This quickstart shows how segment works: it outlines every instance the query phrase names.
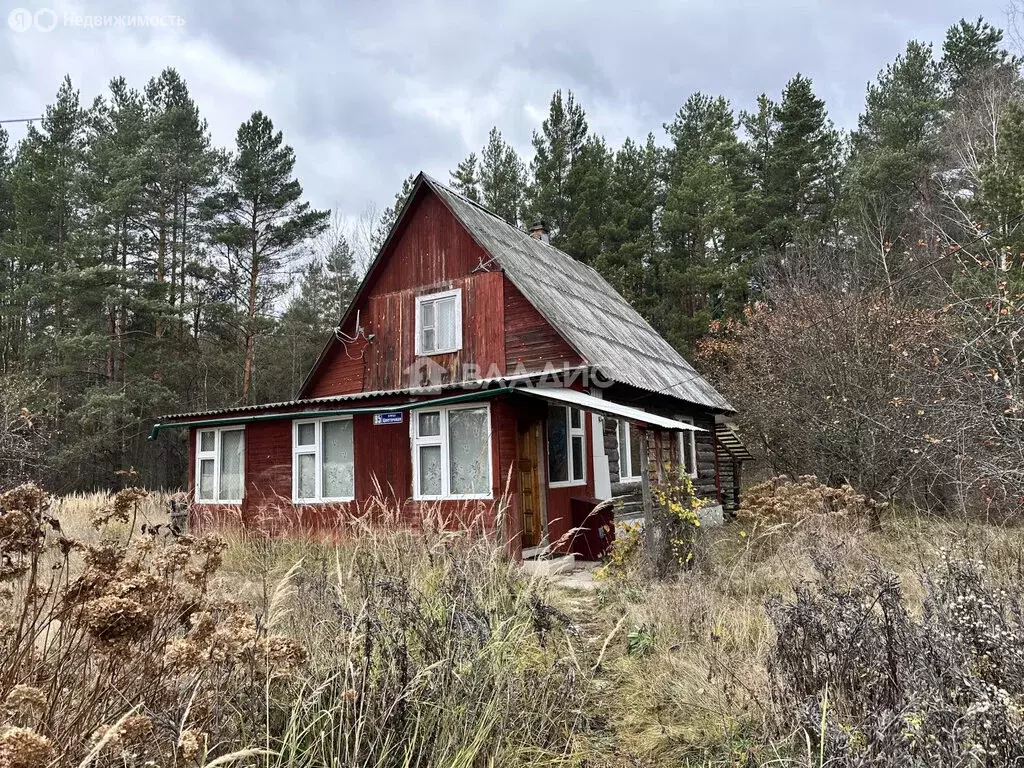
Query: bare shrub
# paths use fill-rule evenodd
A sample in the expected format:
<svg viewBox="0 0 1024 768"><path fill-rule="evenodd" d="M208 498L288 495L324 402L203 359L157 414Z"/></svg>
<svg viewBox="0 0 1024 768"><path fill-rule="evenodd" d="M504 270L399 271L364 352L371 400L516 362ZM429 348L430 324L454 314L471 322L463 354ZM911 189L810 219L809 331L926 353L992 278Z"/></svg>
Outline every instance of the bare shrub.
<svg viewBox="0 0 1024 768"><path fill-rule="evenodd" d="M752 486L744 493L738 515L743 522L753 524L799 523L808 518L826 516L833 519L844 518L853 521L869 521L877 527L879 511L887 505L860 494L847 484L836 487L825 485L814 475L806 475L793 479L782 475Z"/></svg>
<svg viewBox="0 0 1024 768"><path fill-rule="evenodd" d="M1019 582L1008 585L987 580L983 563L949 557L935 573L923 578L925 597L921 615L914 615L907 607L898 577L878 568L850 583L834 560L819 558L817 587L798 586L795 603L770 602L768 611L778 635L769 661L775 710L784 727L797 724L816 753L831 766L1019 765L1024 758L1024 725L1019 716L1024 699L1024 623Z"/></svg>

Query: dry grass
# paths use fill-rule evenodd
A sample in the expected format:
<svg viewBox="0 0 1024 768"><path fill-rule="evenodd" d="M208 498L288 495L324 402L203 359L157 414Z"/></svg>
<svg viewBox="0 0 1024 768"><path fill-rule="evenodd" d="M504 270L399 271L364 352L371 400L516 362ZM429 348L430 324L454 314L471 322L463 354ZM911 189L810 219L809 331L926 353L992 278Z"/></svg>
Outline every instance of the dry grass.
<svg viewBox="0 0 1024 768"><path fill-rule="evenodd" d="M1024 530L887 512L876 532L855 517L815 515L757 525L735 523L704 533L698 567L667 583L629 575L604 582L595 594L555 591L506 560L498 543L432 528L414 534L376 526L344 531L342 546L323 538L270 538L235 532L218 546L140 535L141 527L166 523L166 497L138 497L114 516L115 498L97 495L57 499L46 513L60 518L63 536L78 543L17 641L37 652L0 661L0 699L8 700L0 731L0 756L19 750L44 765L175 766L214 765L218 759L249 766L629 766L820 766L816 751L787 730L771 694L768 666L776 638L764 606L775 594L791 600L795 586L819 579L814 560L827 552L855 576L878 566L899 575L910 610L919 610L925 594L920 577L937 569L950 551L981 560L994 580L1017 581L1021 575ZM131 609L112 618L78 603L70 614L66 588L90 572L85 557L110 545L150 548L135 572L149 574L153 606L139 599L142 635L131 635ZM48 576L57 562L57 534L49 530L36 572ZM8 578L17 590L0 608L9 628L30 593ZM190 564L168 573L166 555L188 549ZM183 674L167 661L170 648L194 662ZM105 589L127 575L117 570ZM203 566L212 551L216 567Z"/></svg>
<svg viewBox="0 0 1024 768"><path fill-rule="evenodd" d="M1024 565L1024 529L889 513L878 532L849 519L818 516L761 528L732 523L707 534L705 555L699 567L670 583L652 583L630 576L605 585L600 596L602 627L624 620L622 633L639 632L650 641L630 654L625 643L614 644L595 683L600 692L595 702L604 722L604 748L623 757L623 765L818 765L817 757L788 733L779 733L779 714L771 699L768 665L775 637L765 610L766 602L776 595L792 600L794 586L816 582L815 558L828 553L845 564L844 573L856 576L877 567L898 574L910 611L920 611L923 595L922 576L939 570L948 554L981 560L994 581L1019 583Z"/></svg>
<svg viewBox="0 0 1024 768"><path fill-rule="evenodd" d="M235 534L228 541L218 536L174 536L165 528L143 534L162 522L163 500L129 490L112 497L72 497L53 502L27 486L0 497L0 547L8 557L0 617L0 766L215 766L404 766L577 765L587 680L572 622L548 601L546 583L528 580L493 541L435 530L405 532L381 519L376 527L332 537L348 543Z"/></svg>

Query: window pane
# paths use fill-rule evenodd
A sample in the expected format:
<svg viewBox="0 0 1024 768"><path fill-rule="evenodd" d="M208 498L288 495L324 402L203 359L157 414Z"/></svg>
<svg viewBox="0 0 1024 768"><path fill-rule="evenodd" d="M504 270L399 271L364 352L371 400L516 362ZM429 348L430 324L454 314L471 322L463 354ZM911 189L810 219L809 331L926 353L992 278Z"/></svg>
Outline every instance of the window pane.
<svg viewBox="0 0 1024 768"><path fill-rule="evenodd" d="M571 427L574 429L578 429L582 428L582 413L579 409L573 408L571 410Z"/></svg>
<svg viewBox="0 0 1024 768"><path fill-rule="evenodd" d="M204 459L199 462L198 497L201 500L214 500L214 465L215 463L213 459Z"/></svg>
<svg viewBox="0 0 1024 768"><path fill-rule="evenodd" d="M315 444L315 423L304 423L297 426L297 444L300 446L311 446Z"/></svg>
<svg viewBox="0 0 1024 768"><path fill-rule="evenodd" d="M455 347L456 329L456 297L451 297L437 302L437 349L451 349Z"/></svg>
<svg viewBox="0 0 1024 768"><path fill-rule="evenodd" d="M428 353L437 348L436 341L435 322L434 318L435 314L434 302L424 302L420 304L420 312L418 333L419 333L421 352Z"/></svg>
<svg viewBox="0 0 1024 768"><path fill-rule="evenodd" d="M584 438L581 436L576 436L572 438L572 458L573 480L584 480L584 463L585 457Z"/></svg>
<svg viewBox="0 0 1024 768"><path fill-rule="evenodd" d="M323 454L323 496L329 498L349 497L354 496L353 422L349 420L324 422L322 426Z"/></svg>
<svg viewBox="0 0 1024 768"><path fill-rule="evenodd" d="M436 436L440 435L440 412L423 412L418 415L418 436L423 437Z"/></svg>
<svg viewBox="0 0 1024 768"><path fill-rule="evenodd" d="M681 440L682 462L686 472L691 475L695 472L693 450L695 437L693 431L684 431L681 436Z"/></svg>
<svg viewBox="0 0 1024 768"><path fill-rule="evenodd" d="M425 329L435 327L435 302L431 301L425 301L420 304L420 309L421 313L420 320L421 328Z"/></svg>
<svg viewBox="0 0 1024 768"><path fill-rule="evenodd" d="M562 482L568 480L568 458L566 408L559 406L551 406L548 411L547 430L549 473L549 482Z"/></svg>
<svg viewBox="0 0 1024 768"><path fill-rule="evenodd" d="M619 455L619 470L620 478L624 478L630 476L631 472L629 459L628 430L628 422L622 421L617 422L617 439Z"/></svg>
<svg viewBox="0 0 1024 768"><path fill-rule="evenodd" d="M450 491L453 495L476 494L486 494L489 490L489 465L487 425L487 411L483 409L451 410L448 415L449 449L451 467L450 482Z"/></svg>
<svg viewBox="0 0 1024 768"><path fill-rule="evenodd" d="M215 431L200 431L200 446L199 450L202 452L213 452L215 449Z"/></svg>
<svg viewBox="0 0 1024 768"><path fill-rule="evenodd" d="M297 498L302 499L312 499L316 498L315 476L315 465L316 457L314 453L298 454L296 460L297 484Z"/></svg>
<svg viewBox="0 0 1024 768"><path fill-rule="evenodd" d="M220 478L219 501L239 500L242 498L243 486L243 469L244 433L241 429L221 432Z"/></svg>
<svg viewBox="0 0 1024 768"><path fill-rule="evenodd" d="M641 462L644 449L641 432L634 424L628 424L631 461L630 471L633 476L641 476L642 472L641 469L642 465Z"/></svg>
<svg viewBox="0 0 1024 768"><path fill-rule="evenodd" d="M423 329L421 337L421 353L428 354L437 349L437 346L435 338L435 329Z"/></svg>
<svg viewBox="0 0 1024 768"><path fill-rule="evenodd" d="M431 496L437 496L441 494L442 471L441 466L441 446L420 446L419 451L419 489L420 495Z"/></svg>

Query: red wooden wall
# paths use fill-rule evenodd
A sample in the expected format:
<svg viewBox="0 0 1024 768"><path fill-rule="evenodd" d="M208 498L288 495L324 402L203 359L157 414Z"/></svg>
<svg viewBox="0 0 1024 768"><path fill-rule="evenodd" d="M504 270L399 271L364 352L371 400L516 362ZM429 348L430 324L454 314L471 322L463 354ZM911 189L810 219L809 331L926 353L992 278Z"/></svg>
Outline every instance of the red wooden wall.
<svg viewBox="0 0 1024 768"><path fill-rule="evenodd" d="M293 505L292 500L292 421L285 419L245 424L245 464L243 505L193 504L193 519L201 525L206 522L243 524L269 530L281 530L285 528L331 530L357 515L392 513L394 523L418 528L425 514L446 519L448 528L482 524L517 552L519 527L518 508L514 496L518 491L516 474L512 471L516 458L515 410L506 397L490 401L491 413L492 500L412 501L412 463L408 413L401 424L374 425L372 414L354 414L355 500L349 503ZM190 430L189 493L194 493L196 430ZM501 531L496 530L497 519L504 508Z"/></svg>
<svg viewBox="0 0 1024 768"><path fill-rule="evenodd" d="M423 186L367 283L343 331L350 337L356 336L356 311L365 336L374 336L371 343L362 338L350 343L332 339L321 363L301 396L307 398L404 388L419 385L421 360L415 353L415 297L454 288L462 289L463 348L455 353L431 356L430 361L446 370L437 384L497 376L524 370L542 370L547 362L557 366L581 364L582 359L509 280L490 262L490 257L434 193Z"/></svg>
<svg viewBox="0 0 1024 768"><path fill-rule="evenodd" d="M507 373L514 374L519 366L528 371L541 370L549 363L557 367L576 366L583 360L506 276L504 282L505 364Z"/></svg>

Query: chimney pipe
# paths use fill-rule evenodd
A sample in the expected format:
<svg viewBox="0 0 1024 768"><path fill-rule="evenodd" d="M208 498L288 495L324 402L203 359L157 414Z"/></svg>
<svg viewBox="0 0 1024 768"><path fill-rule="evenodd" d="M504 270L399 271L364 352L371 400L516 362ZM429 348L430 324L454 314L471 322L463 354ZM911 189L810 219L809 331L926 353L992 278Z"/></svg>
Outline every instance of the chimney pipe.
<svg viewBox="0 0 1024 768"><path fill-rule="evenodd" d="M546 243L550 243L550 232L547 223L541 219L532 224L529 232L531 237Z"/></svg>

